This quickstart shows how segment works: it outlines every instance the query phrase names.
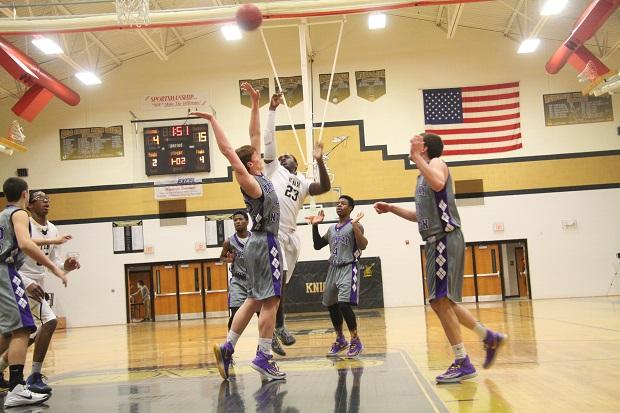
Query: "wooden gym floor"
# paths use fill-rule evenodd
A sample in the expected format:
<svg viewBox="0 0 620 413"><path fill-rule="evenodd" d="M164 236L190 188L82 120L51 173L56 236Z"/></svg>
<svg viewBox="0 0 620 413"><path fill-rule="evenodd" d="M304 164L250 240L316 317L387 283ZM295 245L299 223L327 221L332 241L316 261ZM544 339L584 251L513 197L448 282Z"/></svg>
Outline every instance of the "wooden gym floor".
<svg viewBox="0 0 620 413"><path fill-rule="evenodd" d="M433 379L451 363L451 352L438 321L430 308L418 307L359 311L359 330L366 350L357 361L330 361L323 356L333 339L327 314L290 315L288 327L297 334L297 345L286 348L288 356L280 360L280 368L288 373L287 382L262 384L258 375L247 366L255 351L257 333L254 319L238 344L236 354L236 379L223 383L213 364L212 345L223 340L226 332L226 319L216 319L71 329L56 334L43 369L54 389L53 396L43 407L12 409L16 412L126 412L139 413L200 411L205 412L476 412L556 412L575 411L620 412L620 297L590 298L503 302L466 305L488 326L508 334L509 339L492 370L482 370L483 348L474 333L465 331L465 345L478 371L478 377L460 384L437 386Z"/></svg>

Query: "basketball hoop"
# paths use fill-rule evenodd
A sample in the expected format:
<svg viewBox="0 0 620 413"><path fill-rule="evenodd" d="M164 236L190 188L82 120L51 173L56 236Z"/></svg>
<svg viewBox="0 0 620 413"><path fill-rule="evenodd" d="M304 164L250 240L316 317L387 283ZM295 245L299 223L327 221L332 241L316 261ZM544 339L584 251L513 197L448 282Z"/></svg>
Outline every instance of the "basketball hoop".
<svg viewBox="0 0 620 413"><path fill-rule="evenodd" d="M580 83L592 82L597 79L600 75L597 71L595 64L590 60L586 65L582 72L578 75L578 79Z"/></svg>
<svg viewBox="0 0 620 413"><path fill-rule="evenodd" d="M0 137L0 152L9 155L9 156L13 154L15 150L22 152L26 152L27 148L22 145L26 137L22 127L17 120L14 120L10 126L8 132L8 137Z"/></svg>
<svg viewBox="0 0 620 413"><path fill-rule="evenodd" d="M123 25L134 26L138 28L144 25L148 25L150 23L149 4L149 0L115 0L118 22Z"/></svg>

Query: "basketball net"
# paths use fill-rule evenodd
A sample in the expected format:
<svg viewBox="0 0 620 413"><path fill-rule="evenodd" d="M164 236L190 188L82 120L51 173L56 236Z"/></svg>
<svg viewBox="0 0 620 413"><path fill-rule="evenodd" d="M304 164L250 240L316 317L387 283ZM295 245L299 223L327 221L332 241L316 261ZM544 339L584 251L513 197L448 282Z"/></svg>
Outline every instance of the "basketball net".
<svg viewBox="0 0 620 413"><path fill-rule="evenodd" d="M118 22L123 25L139 27L150 24L149 4L149 0L115 0Z"/></svg>
<svg viewBox="0 0 620 413"><path fill-rule="evenodd" d="M9 156L13 154L15 150L22 152L24 152L28 149L22 145L26 137L24 131L22 127L17 120L14 120L10 126L8 132L8 138L0 137L0 152Z"/></svg>
<svg viewBox="0 0 620 413"><path fill-rule="evenodd" d="M590 60L586 65L582 72L578 75L578 79L580 83L592 82L598 78L600 76L597 71L596 68L595 64Z"/></svg>

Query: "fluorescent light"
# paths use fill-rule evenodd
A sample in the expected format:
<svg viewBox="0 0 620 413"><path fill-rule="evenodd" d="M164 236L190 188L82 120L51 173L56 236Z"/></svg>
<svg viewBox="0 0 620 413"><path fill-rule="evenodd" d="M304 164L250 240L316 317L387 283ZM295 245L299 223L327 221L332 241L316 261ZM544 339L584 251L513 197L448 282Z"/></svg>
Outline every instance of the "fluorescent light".
<svg viewBox="0 0 620 413"><path fill-rule="evenodd" d="M49 38L37 36L32 40L32 44L34 45L44 53L50 55L60 54L64 53L63 49L53 40Z"/></svg>
<svg viewBox="0 0 620 413"><path fill-rule="evenodd" d="M226 40L231 41L238 40L242 39L242 33L238 25L234 24L228 24L230 25L225 25L221 27L221 31Z"/></svg>
<svg viewBox="0 0 620 413"><path fill-rule="evenodd" d="M540 43L540 39L536 38L530 38L525 40L521 43L521 44L518 50L519 55L520 54L531 53L535 51L538 47Z"/></svg>
<svg viewBox="0 0 620 413"><path fill-rule="evenodd" d="M369 29L373 30L376 29L381 29L385 28L386 24L386 15L383 13L373 13L368 15L368 25Z"/></svg>
<svg viewBox="0 0 620 413"><path fill-rule="evenodd" d="M546 0L540 13L543 16L556 15L562 12L567 4L568 0Z"/></svg>
<svg viewBox="0 0 620 413"><path fill-rule="evenodd" d="M84 72L78 72L75 76L83 83L87 85L92 85L101 84L102 82L100 78L95 74L91 72L86 71Z"/></svg>

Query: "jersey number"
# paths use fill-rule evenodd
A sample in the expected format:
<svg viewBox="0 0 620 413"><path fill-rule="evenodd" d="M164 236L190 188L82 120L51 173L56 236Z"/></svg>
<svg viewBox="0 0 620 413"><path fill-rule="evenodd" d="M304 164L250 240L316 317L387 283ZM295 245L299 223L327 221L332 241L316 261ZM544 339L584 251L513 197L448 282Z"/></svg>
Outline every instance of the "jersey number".
<svg viewBox="0 0 620 413"><path fill-rule="evenodd" d="M294 201L297 201L298 199L299 191L295 189L290 185L288 185L285 192L285 196L289 197L290 198Z"/></svg>

